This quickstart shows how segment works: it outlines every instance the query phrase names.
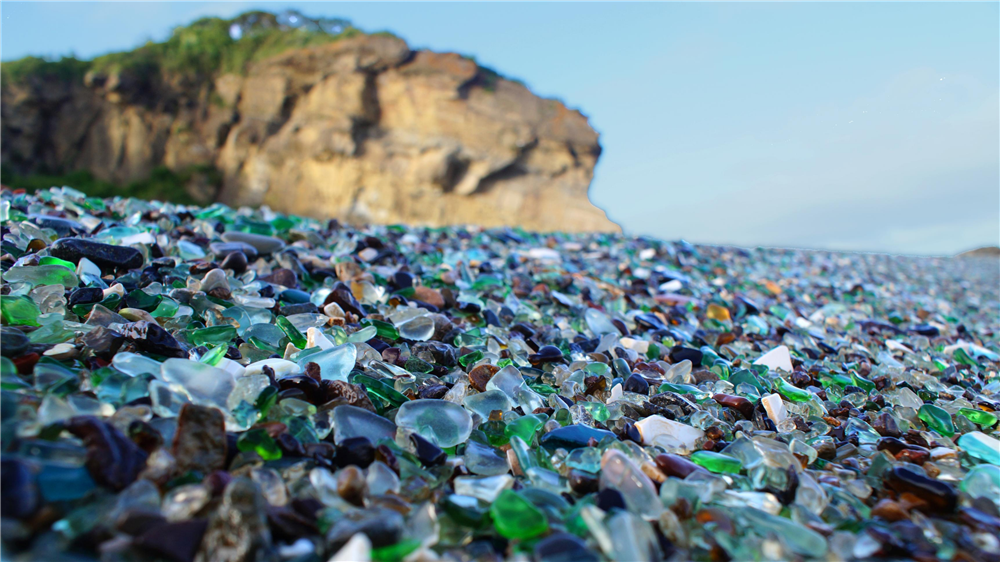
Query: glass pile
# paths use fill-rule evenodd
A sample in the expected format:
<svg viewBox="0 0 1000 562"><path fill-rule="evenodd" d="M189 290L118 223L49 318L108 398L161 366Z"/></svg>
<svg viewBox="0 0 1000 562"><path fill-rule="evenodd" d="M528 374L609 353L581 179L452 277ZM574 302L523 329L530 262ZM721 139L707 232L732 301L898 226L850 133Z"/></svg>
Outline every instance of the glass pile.
<svg viewBox="0 0 1000 562"><path fill-rule="evenodd" d="M358 227L217 204L200 208L128 199L99 200L65 187L32 195L2 191L2 342L2 541L10 560L379 560L841 560L887 558L994 560L1000 557L1000 499L998 267L995 261L696 246L608 234L564 235L470 228Z"/></svg>

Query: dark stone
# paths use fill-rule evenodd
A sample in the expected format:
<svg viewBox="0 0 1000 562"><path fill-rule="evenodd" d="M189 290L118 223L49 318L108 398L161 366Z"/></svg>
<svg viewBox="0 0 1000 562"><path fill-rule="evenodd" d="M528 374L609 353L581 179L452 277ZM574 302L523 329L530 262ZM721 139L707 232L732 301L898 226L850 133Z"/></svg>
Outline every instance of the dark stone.
<svg viewBox="0 0 1000 562"><path fill-rule="evenodd" d="M375 459L375 449L371 441L366 437L352 437L344 440L336 446L336 454L335 461L338 467L342 468L350 465L354 465L360 468L367 468Z"/></svg>
<svg viewBox="0 0 1000 562"><path fill-rule="evenodd" d="M599 479L594 475L578 469L571 469L568 478L568 482L572 490L577 494L584 495L599 491Z"/></svg>
<svg viewBox="0 0 1000 562"><path fill-rule="evenodd" d="M217 259L224 259L236 253L242 253L244 258L249 260L253 260L257 258L258 254L257 250L252 245L241 242L218 242L210 244L209 249L215 255Z"/></svg>
<svg viewBox="0 0 1000 562"><path fill-rule="evenodd" d="M118 351L123 344L125 340L123 335L113 330L100 326L85 334L81 339L83 345L97 356L109 359Z"/></svg>
<svg viewBox="0 0 1000 562"><path fill-rule="evenodd" d="M418 394L421 399L441 399L450 389L444 385L432 385L421 388Z"/></svg>
<svg viewBox="0 0 1000 562"><path fill-rule="evenodd" d="M203 519L193 519L186 521L171 523L165 523L152 527L135 540L134 544L138 549L154 556L161 557L174 562L193 562L198 550L208 525L208 521Z"/></svg>
<svg viewBox="0 0 1000 562"><path fill-rule="evenodd" d="M535 544L533 551L533 562L596 562L601 559L597 554L587 548L583 540L569 533L559 532L549 536Z"/></svg>
<svg viewBox="0 0 1000 562"><path fill-rule="evenodd" d="M666 475L683 479L693 472L708 472L704 468L679 455L669 453L666 453L655 456L654 461L658 468Z"/></svg>
<svg viewBox="0 0 1000 562"><path fill-rule="evenodd" d="M650 313L640 313L635 316L634 320L638 326L648 330L668 330L668 327L656 316Z"/></svg>
<svg viewBox="0 0 1000 562"><path fill-rule="evenodd" d="M336 282L324 302L324 306L331 303L337 303L345 312L349 312L363 318L365 315L361 305L353 295L349 287L342 282Z"/></svg>
<svg viewBox="0 0 1000 562"><path fill-rule="evenodd" d="M305 396L305 400L313 404L322 404L321 399L320 384L316 379L304 374L294 375L281 378L277 382L281 390L297 389L303 392Z"/></svg>
<svg viewBox="0 0 1000 562"><path fill-rule="evenodd" d="M622 387L624 391L636 393L644 395L648 395L649 391L649 385L645 378L637 374L631 374L625 381Z"/></svg>
<svg viewBox="0 0 1000 562"><path fill-rule="evenodd" d="M291 543L300 538L320 533L316 524L315 518L311 519L288 506L268 506L267 511L267 520L274 538L284 542Z"/></svg>
<svg viewBox="0 0 1000 562"><path fill-rule="evenodd" d="M237 251L229 254L224 258L219 267L225 270L231 270L238 275L246 271L249 260L248 256L243 251Z"/></svg>
<svg viewBox="0 0 1000 562"><path fill-rule="evenodd" d="M68 219L47 215L30 215L29 219L37 225L43 228L47 228L56 231L57 235L65 237L72 236L80 236L88 233L87 228L78 222Z"/></svg>
<svg viewBox="0 0 1000 562"><path fill-rule="evenodd" d="M940 336L940 330L936 327L932 325L926 324L921 324L910 327L910 331L919 335L930 337L935 337Z"/></svg>
<svg viewBox="0 0 1000 562"><path fill-rule="evenodd" d="M102 301L104 297L103 290L96 287L84 287L73 290L68 299L67 304L72 307L77 305L97 303Z"/></svg>
<svg viewBox="0 0 1000 562"><path fill-rule="evenodd" d="M331 401L338 400L346 402L346 404L364 409L374 413L378 413L364 387L357 384L351 384L344 381L337 381L323 380L320 384L320 394L322 403L327 403Z"/></svg>
<svg viewBox="0 0 1000 562"><path fill-rule="evenodd" d="M139 350L147 353L169 357L186 357L187 355L177 340L168 332L156 323L148 321L142 321L123 325L122 335L134 343Z"/></svg>
<svg viewBox="0 0 1000 562"><path fill-rule="evenodd" d="M617 490L613 488L606 488L598 493L596 500L597 507L607 512L616 509L627 510L623 495Z"/></svg>
<svg viewBox="0 0 1000 562"><path fill-rule="evenodd" d="M200 562L248 562L258 560L270 560L274 558L270 531L267 520L267 503L256 484L248 478L236 478L226 487L221 504L211 517L208 528L202 540L196 560Z"/></svg>
<svg viewBox="0 0 1000 562"><path fill-rule="evenodd" d="M298 277L294 271L286 268L277 268L269 275L261 278L266 282L290 288L294 288L298 286Z"/></svg>
<svg viewBox="0 0 1000 562"><path fill-rule="evenodd" d="M413 287L414 278L411 273L403 271L398 271L389 278L388 283L391 288L396 291L408 288Z"/></svg>
<svg viewBox="0 0 1000 562"><path fill-rule="evenodd" d="M701 365L703 354L700 350L681 346L674 346L670 351L669 356L672 363L678 363L686 359L691 361L694 367L696 367Z"/></svg>
<svg viewBox="0 0 1000 562"><path fill-rule="evenodd" d="M226 464L228 445L224 415L218 409L186 403L181 409L178 418L178 424L172 445L172 453L179 468L183 471L196 470L206 474L225 468Z"/></svg>
<svg viewBox="0 0 1000 562"><path fill-rule="evenodd" d="M373 547L377 548L397 544L403 536L404 528L404 517L396 511L382 507L374 507L368 509L347 511L331 528L326 536L327 543L334 552L344 545L352 537L358 533L364 533L371 541Z"/></svg>
<svg viewBox="0 0 1000 562"><path fill-rule="evenodd" d="M290 304L280 307L280 314L284 316L289 316L297 314L310 313L318 313L319 311L317 306L309 302ZM292 290L286 290L280 295L283 296Z"/></svg>
<svg viewBox="0 0 1000 562"><path fill-rule="evenodd" d="M137 537L142 535L152 528L165 524L167 521L165 517L159 513L151 511L147 509L136 508L132 508L119 515L119 516L114 522L116 529L128 535Z"/></svg>
<svg viewBox="0 0 1000 562"><path fill-rule="evenodd" d="M116 491L120 491L136 480L140 472L145 468L148 454L113 426L93 416L76 416L65 422L65 429L82 440L87 449L86 466L93 480L97 483Z"/></svg>
<svg viewBox="0 0 1000 562"><path fill-rule="evenodd" d="M737 396L722 394L716 394L713 397L716 402L725 407L736 410L745 418L749 420L753 418L754 404L749 400L745 398Z"/></svg>
<svg viewBox="0 0 1000 562"><path fill-rule="evenodd" d="M4 518L28 519L39 509L39 491L35 482L35 477L30 467L25 461L15 458L3 458L0 462L0 510Z"/></svg>
<svg viewBox="0 0 1000 562"><path fill-rule="evenodd" d="M416 454L418 458L424 466L437 466L443 464L447 459L447 454L439 447L417 433L410 434L411 441L414 445Z"/></svg>
<svg viewBox="0 0 1000 562"><path fill-rule="evenodd" d="M458 355L455 347L446 343L435 341L415 343L411 348L411 354L427 362L449 367L457 366L457 361Z"/></svg>
<svg viewBox="0 0 1000 562"><path fill-rule="evenodd" d="M30 345L30 341L26 335L16 328L10 327L4 327L0 329L0 353L3 357L14 358L19 357L25 353Z"/></svg>
<svg viewBox="0 0 1000 562"><path fill-rule="evenodd" d="M571 450L588 446L591 439L594 439L599 442L606 437L615 437L612 432L578 424L572 424L549 432L542 436L539 442L541 446L550 452L554 452L557 448L562 448L567 450Z"/></svg>
<svg viewBox="0 0 1000 562"><path fill-rule="evenodd" d="M132 270L142 267L144 260L142 254L134 248L122 246L115 246L96 242L91 240L75 238L63 238L53 243L49 248L50 255L65 260L78 264L81 258L86 258L102 269L110 271L122 269Z"/></svg>
<svg viewBox="0 0 1000 562"><path fill-rule="evenodd" d="M537 364L557 362L564 362L564 357L561 350L554 346L548 345L544 345L538 351L538 353L529 355L528 359L533 365Z"/></svg>

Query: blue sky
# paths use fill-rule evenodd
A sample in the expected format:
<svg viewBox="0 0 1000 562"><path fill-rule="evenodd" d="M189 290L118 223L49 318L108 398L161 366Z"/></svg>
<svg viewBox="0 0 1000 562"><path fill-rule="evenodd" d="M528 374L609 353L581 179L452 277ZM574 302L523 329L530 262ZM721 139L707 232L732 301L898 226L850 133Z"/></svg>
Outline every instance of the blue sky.
<svg viewBox="0 0 1000 562"><path fill-rule="evenodd" d="M539 94L559 98L588 115L605 148L589 196L629 232L697 242L934 254L947 254L1000 241L1000 3L767 3L763 4L445 3L22 3L2 2L2 59L9 60L29 54L91 56L165 38L170 28L207 15L232 16L245 10L295 7L308 14L346 17L363 30L392 30L416 47L463 52L509 76L520 78Z"/></svg>

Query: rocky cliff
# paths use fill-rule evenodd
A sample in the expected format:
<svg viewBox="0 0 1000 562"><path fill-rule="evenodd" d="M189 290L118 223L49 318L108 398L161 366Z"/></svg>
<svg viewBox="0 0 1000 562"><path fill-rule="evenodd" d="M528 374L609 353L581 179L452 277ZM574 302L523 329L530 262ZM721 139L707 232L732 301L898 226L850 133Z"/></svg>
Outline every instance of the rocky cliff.
<svg viewBox="0 0 1000 562"><path fill-rule="evenodd" d="M98 178L122 184L148 176L158 165L177 170L210 165L221 171L222 185L195 187L200 198L238 205L266 205L283 212L381 223L515 225L534 230L619 231L588 199L587 192L601 148L585 116L555 100L542 99L517 82L506 80L458 54L411 50L402 39L384 35L359 35L326 44L288 51L252 63L242 72L218 72L193 78L181 73L161 72L152 80L136 70L90 71L81 79L41 75L2 84L2 163L15 172L90 170Z"/></svg>

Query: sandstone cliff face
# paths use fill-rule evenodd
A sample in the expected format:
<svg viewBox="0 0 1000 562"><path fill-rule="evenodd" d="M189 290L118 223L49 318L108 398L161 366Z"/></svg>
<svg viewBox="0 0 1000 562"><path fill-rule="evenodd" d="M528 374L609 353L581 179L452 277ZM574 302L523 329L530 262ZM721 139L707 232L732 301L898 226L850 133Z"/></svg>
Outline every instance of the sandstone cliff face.
<svg viewBox="0 0 1000 562"><path fill-rule="evenodd" d="M533 230L616 231L620 229L587 200L587 192L600 151L597 135L584 116L554 100L540 99L520 84L494 76L458 54L413 51L399 38L363 35L314 48L292 51L255 64L245 75L226 74L194 84L165 76L154 86L128 75L88 76L80 83L50 81L2 86L2 161L16 171L88 169L100 178L122 183L146 177L159 164L178 170L197 165L213 165L224 173L222 191L208 196L229 204L266 205L281 212L383 223L517 225Z"/></svg>

